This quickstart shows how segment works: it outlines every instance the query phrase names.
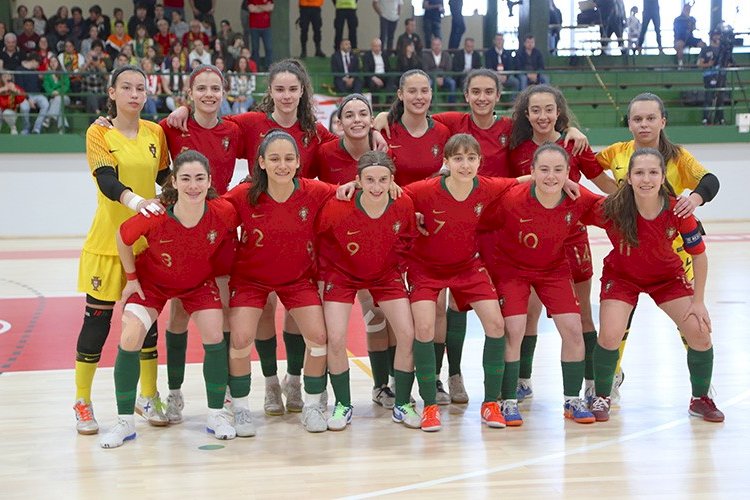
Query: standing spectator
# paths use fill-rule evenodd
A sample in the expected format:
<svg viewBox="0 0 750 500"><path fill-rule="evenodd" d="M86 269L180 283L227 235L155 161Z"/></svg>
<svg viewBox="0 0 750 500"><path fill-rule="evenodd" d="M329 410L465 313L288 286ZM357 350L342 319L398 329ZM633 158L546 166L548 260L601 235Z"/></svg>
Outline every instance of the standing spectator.
<svg viewBox="0 0 750 500"><path fill-rule="evenodd" d="M201 40L206 48L210 43L209 37L203 32L201 22L194 18L190 23L190 30L183 36L182 41L183 46L189 51L193 51L193 44L195 40Z"/></svg>
<svg viewBox="0 0 750 500"><path fill-rule="evenodd" d="M661 38L660 25L660 13L659 0L643 0L643 21L637 47L639 52L641 52L643 44L649 23L653 22L659 53L663 55L663 50Z"/></svg>
<svg viewBox="0 0 750 500"><path fill-rule="evenodd" d="M463 88L463 82L466 74L467 74L473 69L477 69L482 68L481 56L475 49L475 42L474 38L468 37L464 40L464 49L461 51L453 55L452 71L455 73L463 73L463 75L457 77L457 88Z"/></svg>
<svg viewBox="0 0 750 500"><path fill-rule="evenodd" d="M16 34L12 33L6 33L3 38L4 42L4 48L2 52L0 52L0 59L2 63L0 69L4 69L7 71L13 71L17 69L21 66L22 56L21 50L18 47L18 40Z"/></svg>
<svg viewBox="0 0 750 500"><path fill-rule="evenodd" d="M641 30L641 21L637 18L638 6L633 6L630 10L630 15L627 20L628 47L635 54L638 49L638 40Z"/></svg>
<svg viewBox="0 0 750 500"><path fill-rule="evenodd" d="M347 39L342 39L340 43L340 50L336 51L331 57L331 71L334 75L333 81L336 92L343 93L357 93L361 92L363 83L361 77L355 75L360 72L359 58L351 52L352 48L351 42Z"/></svg>
<svg viewBox="0 0 750 500"><path fill-rule="evenodd" d="M152 19L155 17L156 0L133 0L133 8L135 12L139 5L143 5L146 9L147 16Z"/></svg>
<svg viewBox="0 0 750 500"><path fill-rule="evenodd" d="M85 63L84 57L76 51L75 44L69 39L65 44L65 50L57 56L62 67L69 75L71 82L71 90L73 94L77 94L81 92L82 84L81 74Z"/></svg>
<svg viewBox="0 0 750 500"><path fill-rule="evenodd" d="M248 0L250 36L251 35L252 58L258 68L261 68L260 57L260 41L262 38L264 50L265 62L263 67L268 68L273 61L271 35L271 13L274 7L273 0Z"/></svg>
<svg viewBox="0 0 750 500"><path fill-rule="evenodd" d="M333 0L335 6L335 10L334 28L335 32L334 39L334 50L338 49L343 39L344 25L346 22L349 40L353 49L357 49L357 37L358 19L356 11L358 0Z"/></svg>
<svg viewBox="0 0 750 500"><path fill-rule="evenodd" d="M321 48L321 30L322 26L321 7L324 0L299 0L300 17L299 18L300 33L301 53L300 58L307 58L307 49L308 29L312 25L313 39L315 46L315 57L326 57Z"/></svg>
<svg viewBox="0 0 750 500"><path fill-rule="evenodd" d="M461 39L466 30L464 19L462 11L463 7L463 0L449 0L449 7L451 14L451 30L448 49L453 50L457 49L460 45Z"/></svg>
<svg viewBox="0 0 750 500"><path fill-rule="evenodd" d="M106 89L107 89L108 72L105 63L101 59L97 59L93 51L90 52L82 69L84 76L81 85L81 90L85 95L85 110L89 115L89 122L92 123L101 114L106 111L105 106L107 99Z"/></svg>
<svg viewBox="0 0 750 500"><path fill-rule="evenodd" d="M442 51L442 41L438 36L433 36L431 43L431 50L422 56L422 69L429 74L435 83L438 89L448 92L448 103L454 103L456 99L455 93L456 87L456 82L454 78L447 75L452 69L451 57L449 53Z"/></svg>
<svg viewBox="0 0 750 500"><path fill-rule="evenodd" d="M386 92L391 92L395 89L391 78L388 74L391 70L387 55L382 51L382 41L375 37L371 42L371 50L363 55L363 71L365 74L365 79L364 86L370 90L373 94L373 103L379 103L379 93Z"/></svg>
<svg viewBox="0 0 750 500"><path fill-rule="evenodd" d="M34 5L32 12L32 16L31 18L34 24L34 32L39 36L44 35L47 31L47 19L42 7L38 5Z"/></svg>
<svg viewBox="0 0 750 500"><path fill-rule="evenodd" d="M57 19L52 26L52 32L48 35L47 39L51 48L56 54L62 52L66 41L72 38L69 33L69 29L67 23L62 19ZM78 41L73 40L75 44Z"/></svg>
<svg viewBox="0 0 750 500"><path fill-rule="evenodd" d="M173 111L186 103L187 78L186 71L186 66L181 65L180 57L165 58L165 63L169 66L163 70L162 81L162 90L166 96L165 103L168 110Z"/></svg>
<svg viewBox="0 0 750 500"><path fill-rule="evenodd" d="M89 27L93 25L98 27L99 32L99 38L103 40L107 40L111 33L111 25L109 17L103 14L100 6L96 4L89 8L89 17L84 25L84 33L89 33Z"/></svg>
<svg viewBox="0 0 750 500"><path fill-rule="evenodd" d="M184 8L185 4L184 0L163 0L164 9L166 18L171 20L173 19L172 12L178 12L181 19L185 19L185 12Z"/></svg>
<svg viewBox="0 0 750 500"><path fill-rule="evenodd" d="M441 31L441 20L444 13L444 7L443 0L423 0L424 15L423 19L425 38L425 43L430 43L433 37L442 38Z"/></svg>
<svg viewBox="0 0 750 500"><path fill-rule="evenodd" d="M76 6L71 8L71 17L68 21L69 34L74 41L78 41L84 39L89 32L89 30L83 17L82 9ZM98 36L102 41L106 40L106 37Z"/></svg>
<svg viewBox="0 0 750 500"><path fill-rule="evenodd" d="M19 106L24 102L26 97L23 89L15 84L13 80L13 74L5 70L0 70L0 110L3 120L9 127L11 135L18 135L16 123Z"/></svg>
<svg viewBox="0 0 750 500"><path fill-rule="evenodd" d="M63 5L57 8L57 10L55 14L48 19L47 24L48 27L52 28L56 25L59 20L61 20L67 24L70 19L69 11L67 6Z"/></svg>
<svg viewBox="0 0 750 500"><path fill-rule="evenodd" d="M232 114L240 114L249 111L254 103L254 99L252 95L255 89L256 82L254 73L257 73L257 67L251 58L250 60L244 57L240 57L237 61L234 72L230 73L230 83L229 98L232 103Z"/></svg>
<svg viewBox="0 0 750 500"><path fill-rule="evenodd" d="M595 0L600 13L601 18L600 33L601 37L602 53L608 52L608 48L612 34L617 37L617 41L622 54L624 50L623 32L625 21L625 12L622 0Z"/></svg>
<svg viewBox="0 0 750 500"><path fill-rule="evenodd" d="M717 27L710 33L710 45L702 47L697 63L698 67L704 69L703 74L704 88L706 89L702 125L715 124L724 124L724 92L714 90L725 87L726 81L726 72L723 68L729 65L735 65L730 49L728 60L719 60L722 51L721 44L721 30Z"/></svg>
<svg viewBox="0 0 750 500"><path fill-rule="evenodd" d="M154 25L157 25L157 30L159 21L163 20L169 23L171 16L167 15L164 5L160 3L157 3L154 8L154 14L153 19Z"/></svg>
<svg viewBox="0 0 750 500"><path fill-rule="evenodd" d="M192 10L193 17L201 22L209 25L213 35L217 32L214 16L216 0L189 0L190 6ZM205 45L208 45L207 41Z"/></svg>
<svg viewBox="0 0 750 500"><path fill-rule="evenodd" d="M410 43L414 45L415 52L420 59L424 47L421 38L416 32L416 21L412 18L405 19L405 32L398 37L396 47L397 56L405 54L405 46Z"/></svg>
<svg viewBox="0 0 750 500"><path fill-rule="evenodd" d="M684 49L686 48L697 47L704 48L707 44L692 34L696 27L696 19L690 15L692 3L684 3L681 15L675 18L673 25L674 29L674 45L676 52L677 63L679 68L683 67Z"/></svg>
<svg viewBox="0 0 750 500"><path fill-rule="evenodd" d="M145 57L149 47L153 47L155 43L153 39L149 36L147 28L145 25L141 24L136 27L135 36L133 40L134 54L139 58Z"/></svg>
<svg viewBox="0 0 750 500"><path fill-rule="evenodd" d="M519 75L520 86L520 90L524 89L530 84L548 83L548 78L540 72L544 69L544 62L542 54L535 46L535 40L534 36L529 34L524 38L524 47L516 53L516 66L518 70L526 72Z"/></svg>
<svg viewBox="0 0 750 500"><path fill-rule="evenodd" d="M26 91L26 99L21 103L19 108L23 122L22 135L27 135L30 131L35 134L40 134L49 108L49 102L44 93L41 81L41 75L38 70L39 68L39 57L37 53L29 51L26 55L16 76L16 82ZM30 114L32 110L37 110L37 117L33 125L33 130L31 125Z"/></svg>
<svg viewBox="0 0 750 500"><path fill-rule="evenodd" d="M67 74L61 66L58 59L52 58L49 62L49 67L43 78L43 87L49 100L48 118L55 118L59 134L63 134L68 127L68 123L65 117L65 106L70 105L70 97L67 95L70 90L70 80Z"/></svg>
<svg viewBox="0 0 750 500"><path fill-rule="evenodd" d="M509 51L504 50L504 35L501 33L496 33L494 40L494 46L486 50L484 55L485 63L485 67L492 70L497 71L500 82L504 89L514 92L518 91L520 87L520 82L517 76L512 74L507 73L516 69L514 55Z"/></svg>
<svg viewBox="0 0 750 500"><path fill-rule="evenodd" d="M161 19L157 23L157 32L153 38L159 53L162 57L166 57L169 53L170 47L177 39L176 35L170 32L169 31L169 25L166 20Z"/></svg>
<svg viewBox="0 0 750 500"><path fill-rule="evenodd" d="M179 40L183 40L183 37L189 32L190 28L187 22L184 21L184 19L178 10L173 10L171 16L170 32L174 34Z"/></svg>
<svg viewBox="0 0 750 500"><path fill-rule="evenodd" d="M562 24L562 14L559 8L555 5L554 0L549 0L549 33L548 42L549 52L555 56L557 53L557 48L559 43Z"/></svg>
<svg viewBox="0 0 750 500"><path fill-rule="evenodd" d="M138 3L136 7L135 14L128 19L127 28L128 33L132 38L136 38L136 32L139 25L144 25L150 38L157 33L157 29L153 18L147 16L147 6L142 3Z"/></svg>
<svg viewBox="0 0 750 500"><path fill-rule="evenodd" d="M156 73L154 61L146 57L141 60L141 65L146 77L146 100L144 105L143 112L146 116L143 118L158 122L158 117L157 113L160 106L162 90L161 83L161 76Z"/></svg>
<svg viewBox="0 0 750 500"><path fill-rule="evenodd" d="M123 49L126 45L132 45L133 40L125 30L125 24L121 21L116 21L114 32L107 39L105 45L107 50L112 57L116 57Z"/></svg>
<svg viewBox="0 0 750 500"><path fill-rule="evenodd" d="M194 60L198 60L200 64L211 64L211 55L206 49L203 42L197 38L193 44L193 50L189 54L188 60L190 65L192 66Z"/></svg>
<svg viewBox="0 0 750 500"><path fill-rule="evenodd" d="M380 39L385 48L386 55L389 55L394 49L394 44L395 32L401 13L401 9L403 4L403 0L373 0L373 8L379 16L380 22Z"/></svg>
<svg viewBox="0 0 750 500"><path fill-rule="evenodd" d="M23 24L23 30L18 36L18 44L20 49L24 54L30 52L35 52L37 49L39 38L40 37L34 30L34 21L28 17Z"/></svg>
<svg viewBox="0 0 750 500"><path fill-rule="evenodd" d="M415 45L411 42L407 42L402 52L397 54L397 64L396 68L398 72L403 73L412 69L422 69L422 65L421 56L416 53Z"/></svg>

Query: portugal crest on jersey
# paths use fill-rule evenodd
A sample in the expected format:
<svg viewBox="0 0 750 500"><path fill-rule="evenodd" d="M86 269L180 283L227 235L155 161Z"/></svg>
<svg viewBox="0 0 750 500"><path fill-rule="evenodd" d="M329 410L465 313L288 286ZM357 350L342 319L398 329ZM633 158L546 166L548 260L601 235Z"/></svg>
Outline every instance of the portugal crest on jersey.
<svg viewBox="0 0 750 500"><path fill-rule="evenodd" d="M400 221L396 221L393 225L393 229L394 233L398 234L400 230L401 226L401 222Z"/></svg>
<svg viewBox="0 0 750 500"><path fill-rule="evenodd" d="M102 284L102 279L98 276L92 276L91 281L92 288L94 291L98 291Z"/></svg>
<svg viewBox="0 0 750 500"><path fill-rule="evenodd" d="M302 221L307 221L307 218L309 214L309 211L307 207L303 207L299 210L298 214Z"/></svg>
<svg viewBox="0 0 750 500"><path fill-rule="evenodd" d="M508 138L506 134L501 134L499 137L499 142L502 147L507 147Z"/></svg>
<svg viewBox="0 0 750 500"><path fill-rule="evenodd" d="M331 291L334 287L334 284L331 282L327 282L325 286L325 293L327 293Z"/></svg>
<svg viewBox="0 0 750 500"><path fill-rule="evenodd" d="M612 280L608 280L605 285L604 287L604 291L605 293L609 293L613 287L614 283Z"/></svg>
<svg viewBox="0 0 750 500"><path fill-rule="evenodd" d="M150 143L149 146L149 151L152 155L153 158L156 158L156 154L157 150L155 145L154 143Z"/></svg>
<svg viewBox="0 0 750 500"><path fill-rule="evenodd" d="M571 225L573 216L572 214L573 213L569 211L565 216L564 220L568 226Z"/></svg>
<svg viewBox="0 0 750 500"><path fill-rule="evenodd" d="M677 232L676 228L672 227L668 227L665 232L666 236L667 239L670 240L674 239Z"/></svg>
<svg viewBox="0 0 750 500"><path fill-rule="evenodd" d="M475 215L478 217L481 215L483 208L483 204L480 202L475 205L474 210Z"/></svg>
<svg viewBox="0 0 750 500"><path fill-rule="evenodd" d="M224 137L222 140L222 145L225 151L228 151L230 141L229 137Z"/></svg>
<svg viewBox="0 0 750 500"><path fill-rule="evenodd" d="M216 230L212 230L207 233L207 239L211 245L215 244L215 242L218 236L218 234Z"/></svg>
<svg viewBox="0 0 750 500"><path fill-rule="evenodd" d="M431 149L431 154L432 152L433 157L437 157L440 151L440 149L438 145L436 144L434 144Z"/></svg>

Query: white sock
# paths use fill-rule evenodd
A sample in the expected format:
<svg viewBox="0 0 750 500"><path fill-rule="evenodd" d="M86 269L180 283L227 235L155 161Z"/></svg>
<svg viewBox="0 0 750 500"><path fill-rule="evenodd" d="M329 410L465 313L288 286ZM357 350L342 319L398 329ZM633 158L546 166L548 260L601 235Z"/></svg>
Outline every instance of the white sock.
<svg viewBox="0 0 750 500"><path fill-rule="evenodd" d="M208 413L209 417L212 416L220 414L223 410L223 408L216 409L212 408L208 408Z"/></svg>
<svg viewBox="0 0 750 500"><path fill-rule="evenodd" d="M169 392L170 395L177 397L182 395L181 390L182 389L170 389Z"/></svg>
<svg viewBox="0 0 750 500"><path fill-rule="evenodd" d="M286 377L286 381L289 383L295 382L298 384L300 384L300 375L295 375L287 374Z"/></svg>
<svg viewBox="0 0 750 500"><path fill-rule="evenodd" d="M305 393L305 405L320 405L323 395L323 393L315 394Z"/></svg>
<svg viewBox="0 0 750 500"><path fill-rule="evenodd" d="M279 383L278 377L277 375L273 375L265 378L265 382L266 386L271 385L278 385Z"/></svg>
<svg viewBox="0 0 750 500"><path fill-rule="evenodd" d="M132 414L118 414L118 418L124 420L129 426L133 428L135 427L134 420L134 415Z"/></svg>
<svg viewBox="0 0 750 500"><path fill-rule="evenodd" d="M245 409L249 410L249 396L244 396L246 397L233 397L232 406L234 410Z"/></svg>

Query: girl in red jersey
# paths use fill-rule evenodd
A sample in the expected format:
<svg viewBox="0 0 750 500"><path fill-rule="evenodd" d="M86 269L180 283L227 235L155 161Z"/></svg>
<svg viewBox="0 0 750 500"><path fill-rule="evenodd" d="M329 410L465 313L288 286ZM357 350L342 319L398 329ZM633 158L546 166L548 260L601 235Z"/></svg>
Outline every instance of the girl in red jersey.
<svg viewBox="0 0 750 500"><path fill-rule="evenodd" d="M100 443L103 448L115 448L136 437L133 417L139 371L139 352L149 329L168 300L178 296L200 330L205 352L204 371L209 410L206 429L220 439L234 439L235 431L222 407L228 373L226 345L222 337L222 307L212 265L212 259L231 229L238 225L237 214L231 204L219 198L212 189L208 159L196 151L186 151L175 158L171 188L166 184L160 199L168 208L167 214L147 218L140 213L124 222L116 236L118 249L127 280L122 296L126 301L122 319L122 332L114 372L119 422L102 437ZM149 246L135 258L133 246L142 236Z"/></svg>
<svg viewBox="0 0 750 500"><path fill-rule="evenodd" d="M682 218L674 213L676 200L666 177L665 160L657 149L643 148L634 152L630 158L626 183L603 203L603 224L614 247L605 259L601 281L600 306L600 332L594 355L596 398L591 407L597 421L609 420L609 397L619 352L618 348L630 316L641 292L648 293L662 310L674 321L688 344L687 361L692 389L689 413L710 422L723 422L724 416L709 396L713 364L710 318L704 302L704 296L708 264L698 222L692 215ZM681 258L672 249L672 240L682 234L685 249L693 257L694 285L686 277Z"/></svg>
<svg viewBox="0 0 750 500"><path fill-rule="evenodd" d="M503 321L495 289L481 260L477 255L478 245L476 232L482 212L490 202L503 196L510 187L517 184L517 180L477 176L481 158L478 141L468 134L459 134L450 138L443 149L449 175L435 177L408 185L403 189L413 200L415 208L424 218L424 230L430 235L418 237L409 256L407 279L411 290L411 300L415 326L414 358L421 395L425 403L421 428L425 431L436 431L441 428L440 415L436 401L435 352L433 344L436 313L436 301L441 290L449 287L460 311L474 308L486 332L483 362L485 378L485 395L481 410L482 421L491 427L504 427L505 423L496 400L500 390L504 365L505 340L503 330Z"/></svg>
<svg viewBox="0 0 750 500"><path fill-rule="evenodd" d="M225 195L239 213L243 228L230 280L230 385L236 429L238 436L251 436L255 434L248 403L250 387L250 352L269 293L275 292L300 328L307 345L304 367L304 385L306 399L302 413L302 423L308 432L321 432L327 430L324 404L326 359L326 330L318 289L314 281L314 220L325 202L335 194L336 187L319 181L296 177L300 159L298 147L293 137L282 131L271 131L262 141L250 182L242 183ZM284 266L270 266L270 262L282 262Z"/></svg>
<svg viewBox="0 0 750 500"><path fill-rule="evenodd" d="M503 415L508 426L519 426L523 422L518 408L516 396L521 345L526 325L530 291L532 286L553 318L562 340L561 358L563 375L564 415L580 423L591 423L595 420L579 396L584 375L584 347L579 306L565 252L566 239L576 228L579 220L588 214L601 197L581 188L581 196L574 200L562 191L569 181L569 161L567 152L558 144L548 143L539 147L533 155L531 171L531 182L514 187L487 213L484 224L501 233L495 240L495 249L482 253L498 292L507 334L506 365L501 396Z"/></svg>
<svg viewBox="0 0 750 500"><path fill-rule="evenodd" d="M535 85L527 88L517 96L513 114L513 124L510 139L510 163L513 176L529 175L534 153L541 144L555 143L564 147L569 154L569 179L578 183L582 173L605 193L614 192L617 187L615 182L604 173L590 147L586 146L580 154L572 155L573 143L564 144L565 133L570 124L569 111L566 100L559 89L546 85ZM566 256L573 275L573 280L580 305L583 334L586 350L586 370L585 377L587 393L593 393L593 367L591 356L596 340L596 331L592 316L590 298L593 270L586 226L579 223L566 242ZM533 395L530 379L534 352L537 338L537 328L542 306L536 293L532 290L527 313L526 329L521 349L519 380L517 395L518 402Z"/></svg>
<svg viewBox="0 0 750 500"><path fill-rule="evenodd" d="M404 255L416 235L413 204L408 197L390 199L389 192L393 182L394 165L386 153L369 151L360 156L356 178L363 189L351 201L328 200L319 218L317 228L320 274L323 285L324 310L328 335L328 369L337 404L328 422L329 430L343 430L351 420L352 414L346 341L350 313L354 298L359 290L366 290L390 324L397 339L394 365L396 382L395 405L393 409L393 420L413 428L420 428L421 420L409 400L414 377L412 351L414 328L406 289L402 276L405 269ZM345 108L343 121L346 131L347 121Z"/></svg>

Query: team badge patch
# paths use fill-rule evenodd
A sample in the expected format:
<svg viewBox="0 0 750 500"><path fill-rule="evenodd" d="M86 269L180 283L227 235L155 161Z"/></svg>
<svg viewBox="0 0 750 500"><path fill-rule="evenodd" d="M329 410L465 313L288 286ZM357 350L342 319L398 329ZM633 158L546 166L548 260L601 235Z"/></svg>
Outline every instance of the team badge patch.
<svg viewBox="0 0 750 500"><path fill-rule="evenodd" d="M212 230L207 233L207 240L208 240L210 244L214 244L218 236L218 234L216 230Z"/></svg>
<svg viewBox="0 0 750 500"><path fill-rule="evenodd" d="M477 217L478 217L481 215L483 208L483 204L481 203L477 203L474 208L474 212Z"/></svg>
<svg viewBox="0 0 750 500"><path fill-rule="evenodd" d="M502 133L499 137L499 142L502 147L506 147L507 145L508 139L507 135L503 134Z"/></svg>
<svg viewBox="0 0 750 500"><path fill-rule="evenodd" d="M309 214L309 211L307 207L303 207L299 210L298 214L302 221L307 221L307 218Z"/></svg>
<svg viewBox="0 0 750 500"><path fill-rule="evenodd" d="M672 227L668 227L665 232L667 240L673 240L677 232L676 228Z"/></svg>
<svg viewBox="0 0 750 500"><path fill-rule="evenodd" d="M614 286L614 282L612 280L608 280L605 285L604 287L604 291L605 293L609 293L613 287Z"/></svg>
<svg viewBox="0 0 750 500"><path fill-rule="evenodd" d="M334 284L331 282L327 282L325 286L325 293L327 293L331 291L334 287Z"/></svg>
<svg viewBox="0 0 750 500"><path fill-rule="evenodd" d="M149 151L152 155L153 158L156 158L156 154L157 150L155 145L154 143L150 143L149 146Z"/></svg>
<svg viewBox="0 0 750 500"><path fill-rule="evenodd" d="M224 137L222 140L222 145L225 151L228 151L230 141L229 137Z"/></svg>
<svg viewBox="0 0 750 500"><path fill-rule="evenodd" d="M504 297L500 297L498 301L499 301L499 304L501 308L504 306L505 299Z"/></svg>
<svg viewBox="0 0 750 500"><path fill-rule="evenodd" d="M401 223L400 221L396 221L393 225L393 230L395 234L399 233L401 227Z"/></svg>
<svg viewBox="0 0 750 500"><path fill-rule="evenodd" d="M102 285L102 281L100 277L98 276L92 276L91 280L91 284L94 291L99 291L99 289Z"/></svg>
<svg viewBox="0 0 750 500"><path fill-rule="evenodd" d="M436 144L434 144L431 149L431 150L433 157L437 157L439 153L439 146Z"/></svg>
<svg viewBox="0 0 750 500"><path fill-rule="evenodd" d="M573 216L572 214L573 213L569 211L565 216L564 220L568 226L571 225Z"/></svg>

